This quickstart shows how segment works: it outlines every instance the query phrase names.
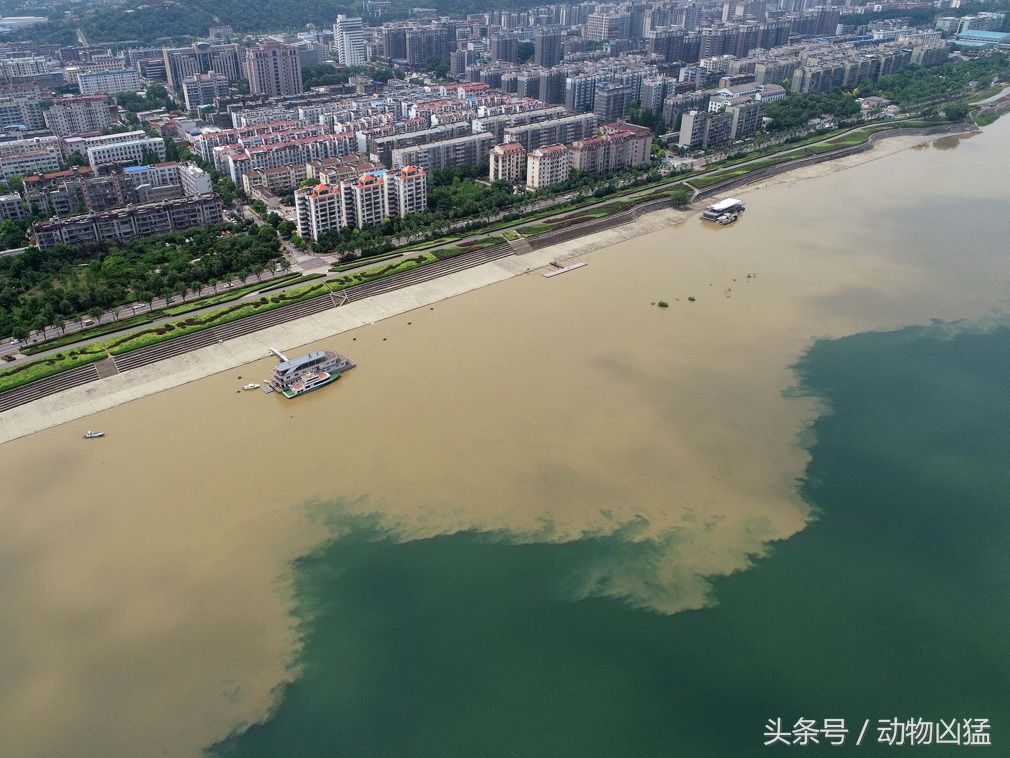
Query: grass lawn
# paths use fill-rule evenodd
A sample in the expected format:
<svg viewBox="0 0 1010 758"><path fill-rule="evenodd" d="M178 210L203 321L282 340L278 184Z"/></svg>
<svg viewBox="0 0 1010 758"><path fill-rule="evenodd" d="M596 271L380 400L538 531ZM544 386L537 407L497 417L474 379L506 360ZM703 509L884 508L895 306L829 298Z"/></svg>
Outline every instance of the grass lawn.
<svg viewBox="0 0 1010 758"><path fill-rule="evenodd" d="M34 346L23 348L21 352L26 355L31 355L74 344L94 338L124 330L132 327L144 325L154 320L151 314L144 314L114 322L100 325L93 328L47 341Z"/></svg>
<svg viewBox="0 0 1010 758"><path fill-rule="evenodd" d="M313 274L297 275L293 278L283 282L259 290L260 295L304 283L324 277L326 275L318 272Z"/></svg>

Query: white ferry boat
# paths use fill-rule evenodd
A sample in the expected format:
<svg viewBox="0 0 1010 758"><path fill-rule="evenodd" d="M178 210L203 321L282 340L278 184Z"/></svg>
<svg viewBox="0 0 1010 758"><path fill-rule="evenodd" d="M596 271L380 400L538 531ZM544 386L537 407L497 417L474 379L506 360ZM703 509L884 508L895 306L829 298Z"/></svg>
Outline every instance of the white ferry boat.
<svg viewBox="0 0 1010 758"><path fill-rule="evenodd" d="M316 351L291 359L276 350L270 350L282 360L275 366L269 384L272 389L290 399L330 384L340 377L342 373L354 367L354 363L348 356L328 351Z"/></svg>
<svg viewBox="0 0 1010 758"><path fill-rule="evenodd" d="M730 223L735 220L745 209L744 203L738 199L732 198L728 198L706 207L702 214L703 220L716 222L722 224Z"/></svg>

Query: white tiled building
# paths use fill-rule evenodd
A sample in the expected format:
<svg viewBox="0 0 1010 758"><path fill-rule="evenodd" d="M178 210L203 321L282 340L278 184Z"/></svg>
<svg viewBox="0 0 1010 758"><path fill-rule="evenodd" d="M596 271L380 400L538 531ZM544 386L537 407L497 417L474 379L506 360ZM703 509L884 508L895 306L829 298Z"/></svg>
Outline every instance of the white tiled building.
<svg viewBox="0 0 1010 758"><path fill-rule="evenodd" d="M355 178L342 181L338 184L321 184L295 192L296 215L299 236L317 241L328 231L350 226L361 228L380 224L387 218L422 212L427 209L426 174L424 170L413 166L406 166L393 172L383 169L367 172Z"/></svg>
<svg viewBox="0 0 1010 758"><path fill-rule="evenodd" d="M414 213L419 213L427 210L427 178L426 173L423 169L413 166L406 166L396 171L388 173L391 183L390 193L395 199L395 203L390 202L392 214L401 217Z"/></svg>
<svg viewBox="0 0 1010 758"><path fill-rule="evenodd" d="M142 88L140 77L135 69L120 69L109 71L83 71L77 74L77 84L82 95L87 95L100 93L113 94L124 92L136 92Z"/></svg>
<svg viewBox="0 0 1010 758"><path fill-rule="evenodd" d="M534 190L548 187L568 179L570 174L571 166L571 152L565 145L557 144L538 148L529 154L527 164L527 187Z"/></svg>
<svg viewBox="0 0 1010 758"><path fill-rule="evenodd" d="M97 94L74 97L66 97L55 99L50 107L43 112L46 126L56 134L62 136L92 132L99 132L113 123L110 100L106 95Z"/></svg>
<svg viewBox="0 0 1010 758"><path fill-rule="evenodd" d="M522 178L525 172L527 159L526 151L519 142L509 142L498 145L491 149L489 156L489 177L490 181L504 180L510 182L517 182Z"/></svg>
<svg viewBox="0 0 1010 758"><path fill-rule="evenodd" d="M87 148L87 154L89 165L94 168L100 165L115 163L142 163L150 156L155 156L160 160L165 159L165 144L163 138L153 138L145 137L140 139L97 146Z"/></svg>

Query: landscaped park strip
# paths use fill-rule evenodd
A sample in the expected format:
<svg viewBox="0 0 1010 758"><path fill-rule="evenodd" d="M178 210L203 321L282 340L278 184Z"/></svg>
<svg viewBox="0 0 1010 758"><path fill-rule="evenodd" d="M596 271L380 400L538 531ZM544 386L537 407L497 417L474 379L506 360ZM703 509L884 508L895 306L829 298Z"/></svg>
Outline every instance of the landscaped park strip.
<svg viewBox="0 0 1010 758"><path fill-rule="evenodd" d="M467 252L502 243L503 237L490 236L469 244L445 248L327 279L318 274L305 277L302 281L316 279L313 283L295 287L273 295L267 294L271 288L261 291L261 297L233 304L227 307L199 314L177 321L159 324L115 338L94 342L30 362L22 363L0 372L0 392L10 390L31 382L112 356L118 356L138 349L288 305L310 299L329 292L338 292L349 287L383 278ZM145 314L141 317L150 320L152 314Z"/></svg>
<svg viewBox="0 0 1010 758"><path fill-rule="evenodd" d="M236 300L250 293L258 291L263 292L292 285L301 278L299 274L293 273L270 279L268 288L261 289L263 282L232 289L200 298L174 306L170 306L90 328L71 334L63 336L35 345L25 347L22 351L26 356L87 341L103 335L110 334L146 324L164 317L181 315L215 305Z"/></svg>
<svg viewBox="0 0 1010 758"><path fill-rule="evenodd" d="M416 246L401 249L387 264L288 289L291 281L259 291L262 297L174 322L160 324L117 338L97 342L0 371L0 393L31 382L106 358L179 337L366 282L372 281L505 241L503 235L488 235L472 241L419 253L410 258L399 258L405 250L417 250ZM772 166L847 149L865 143L871 134L894 129L942 126L951 122L910 119L854 128L849 127L797 143L779 145L765 160L754 160L754 155L722 163L718 168L662 179L628 188L603 198L590 197L517 220L492 224L484 229L484 233L509 227L521 227L522 236L529 237L618 213L638 204L668 196L677 188L701 189ZM257 288L252 287L213 296L177 307L195 311L225 300L234 300ZM598 207L549 222L528 223L532 220L591 205ZM425 248L459 239L450 237L422 244ZM655 192L622 201L621 196L650 190ZM127 319L120 328L144 325L143 321ZM88 336L74 335L74 342L92 338L100 332L89 331ZM151 320L158 314L145 314L135 318ZM58 340L34 349L52 349ZM284 287L284 291L273 296L266 293Z"/></svg>

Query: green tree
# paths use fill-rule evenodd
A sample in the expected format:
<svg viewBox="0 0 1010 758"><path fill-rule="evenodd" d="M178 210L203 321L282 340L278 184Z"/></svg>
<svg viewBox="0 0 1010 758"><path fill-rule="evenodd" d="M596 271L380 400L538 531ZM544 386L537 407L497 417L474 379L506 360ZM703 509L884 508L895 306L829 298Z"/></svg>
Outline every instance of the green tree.
<svg viewBox="0 0 1010 758"><path fill-rule="evenodd" d="M966 102L959 102L957 103L949 104L944 109L944 113L947 118L954 121L963 121L967 116L970 108Z"/></svg>

